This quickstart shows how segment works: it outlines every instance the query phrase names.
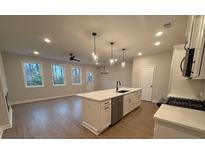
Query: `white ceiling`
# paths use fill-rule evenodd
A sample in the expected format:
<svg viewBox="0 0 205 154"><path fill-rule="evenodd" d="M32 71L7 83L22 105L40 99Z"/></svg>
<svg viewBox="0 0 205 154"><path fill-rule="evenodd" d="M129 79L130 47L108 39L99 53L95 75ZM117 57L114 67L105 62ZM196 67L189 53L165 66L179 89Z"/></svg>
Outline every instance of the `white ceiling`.
<svg viewBox="0 0 205 154"><path fill-rule="evenodd" d="M72 52L80 58L83 63L94 63L92 60L91 54L93 47L93 38L91 34L93 31L98 33L96 40L97 46L97 51L99 55L99 61L106 60L110 57L110 41L114 41L114 56L120 60L122 59L121 48L127 48L126 60L129 60L137 56L138 51L143 53L143 55L152 54L160 52L166 52L172 50L173 45L184 43L186 37L185 36L187 16L0 16L0 50L8 52L12 52L26 55L31 54L35 50L40 51L38 56L42 57L68 60L69 58L68 54ZM172 27L169 29L164 29L163 25L168 22L172 22ZM52 42L51 44L46 44L42 39L46 37L50 38ZM162 31L165 33L160 37L156 37L155 34L158 31ZM157 47L153 45L156 41L160 41L161 45Z"/></svg>

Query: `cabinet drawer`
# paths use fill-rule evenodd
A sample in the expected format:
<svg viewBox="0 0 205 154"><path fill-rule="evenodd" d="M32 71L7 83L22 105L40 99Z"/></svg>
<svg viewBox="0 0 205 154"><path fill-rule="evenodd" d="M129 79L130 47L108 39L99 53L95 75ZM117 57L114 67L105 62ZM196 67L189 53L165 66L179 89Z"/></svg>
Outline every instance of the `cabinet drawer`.
<svg viewBox="0 0 205 154"><path fill-rule="evenodd" d="M111 100L107 100L102 102L101 103L101 108L103 106L107 106L111 104Z"/></svg>

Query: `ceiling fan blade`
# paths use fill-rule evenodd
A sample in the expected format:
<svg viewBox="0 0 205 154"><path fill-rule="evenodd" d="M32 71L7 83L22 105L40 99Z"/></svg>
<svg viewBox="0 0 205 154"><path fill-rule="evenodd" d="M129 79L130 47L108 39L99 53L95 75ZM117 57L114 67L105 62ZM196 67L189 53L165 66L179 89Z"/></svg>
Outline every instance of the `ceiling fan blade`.
<svg viewBox="0 0 205 154"><path fill-rule="evenodd" d="M80 60L76 59L72 59L75 61L80 62Z"/></svg>

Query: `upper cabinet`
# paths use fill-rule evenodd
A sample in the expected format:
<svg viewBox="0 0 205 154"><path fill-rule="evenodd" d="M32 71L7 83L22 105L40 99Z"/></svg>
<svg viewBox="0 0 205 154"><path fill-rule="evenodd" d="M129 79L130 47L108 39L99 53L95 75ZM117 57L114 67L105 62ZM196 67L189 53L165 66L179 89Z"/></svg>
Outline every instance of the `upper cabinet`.
<svg viewBox="0 0 205 154"><path fill-rule="evenodd" d="M197 16L189 16L188 21L187 30L186 35L187 33L187 41L185 45L186 53L186 55L184 59L183 75L189 77L193 79L205 79L205 56L204 52L205 48L205 16L199 15L195 15Z"/></svg>

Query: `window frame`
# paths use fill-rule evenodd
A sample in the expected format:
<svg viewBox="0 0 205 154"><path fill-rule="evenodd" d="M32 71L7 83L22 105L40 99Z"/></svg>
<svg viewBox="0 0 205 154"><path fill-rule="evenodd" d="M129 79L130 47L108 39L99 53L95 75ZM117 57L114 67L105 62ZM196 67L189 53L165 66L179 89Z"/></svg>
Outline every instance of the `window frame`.
<svg viewBox="0 0 205 154"><path fill-rule="evenodd" d="M42 62L30 60L21 60L22 69L23 73L24 83L25 88L40 88L44 87L44 77L43 70L43 66ZM28 86L27 83L26 76L24 68L24 63L35 63L40 65L40 73L42 80L42 85L36 85L38 86L31 85L33 86Z"/></svg>
<svg viewBox="0 0 205 154"><path fill-rule="evenodd" d="M52 85L55 87L62 86L66 86L66 78L65 65L63 64L58 64L55 63L51 64L51 73L52 81ZM53 71L52 65L53 67L54 65L58 66L62 66L63 67L63 71L64 75L63 73L64 80L64 84L54 84L53 74L54 76Z"/></svg>
<svg viewBox="0 0 205 154"><path fill-rule="evenodd" d="M71 79L72 85L82 85L82 70L80 66L71 66ZM73 79L72 72L73 68L79 68L80 70L80 83L73 83Z"/></svg>
<svg viewBox="0 0 205 154"><path fill-rule="evenodd" d="M86 74L86 84L94 84L94 73L90 71L87 71ZM91 73L93 78L92 82L90 82L92 83L88 82L88 74Z"/></svg>

